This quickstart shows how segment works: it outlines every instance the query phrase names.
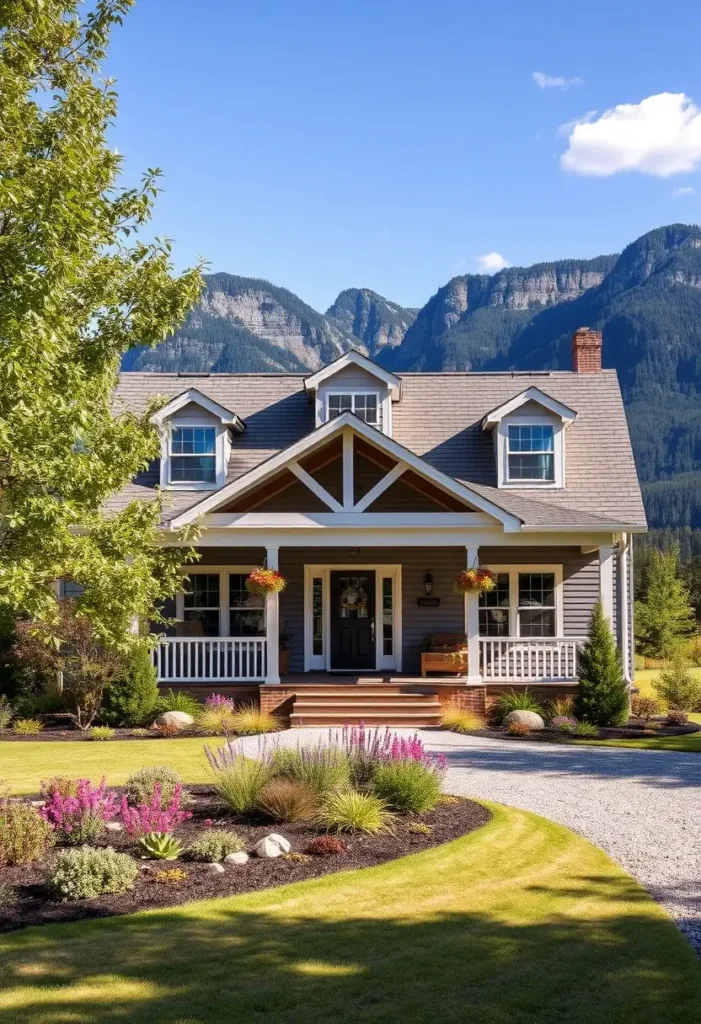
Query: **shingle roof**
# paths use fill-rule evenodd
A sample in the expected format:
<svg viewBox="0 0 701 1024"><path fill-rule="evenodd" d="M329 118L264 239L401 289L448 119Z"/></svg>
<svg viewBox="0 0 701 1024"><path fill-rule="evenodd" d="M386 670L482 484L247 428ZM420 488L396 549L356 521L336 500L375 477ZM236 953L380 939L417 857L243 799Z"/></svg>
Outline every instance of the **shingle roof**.
<svg viewBox="0 0 701 1024"><path fill-rule="evenodd" d="M616 371L606 370L600 373L582 374L559 372L528 374L436 373L402 374L402 400L393 406L393 437L434 467L471 487L529 525L558 526L615 523L644 529L646 522ZM228 473L229 483L315 429L314 411L305 394L303 374L218 374L204 375L128 372L121 374L117 395L117 407L143 413L154 394L172 398L189 388L196 388L238 415L246 422L246 432L234 438ZM578 412L566 435L566 488L534 492L529 489L497 489L493 436L481 429L481 421L488 412L532 385ZM115 510L133 498L154 496L159 474L155 466L107 504ZM212 492L170 493L165 518L169 519Z"/></svg>

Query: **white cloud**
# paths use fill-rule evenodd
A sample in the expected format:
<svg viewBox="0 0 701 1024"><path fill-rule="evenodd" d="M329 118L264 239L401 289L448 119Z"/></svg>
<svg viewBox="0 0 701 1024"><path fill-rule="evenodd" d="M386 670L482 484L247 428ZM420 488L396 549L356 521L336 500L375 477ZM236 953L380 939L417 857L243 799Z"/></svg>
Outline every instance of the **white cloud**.
<svg viewBox="0 0 701 1024"><path fill-rule="evenodd" d="M644 98L639 104L620 104L593 120L581 120L572 126L568 136L568 149L561 157L561 167L565 170L585 175L604 177L622 171L636 171L664 178L675 174L692 172L701 162L701 112L686 94L661 93Z"/></svg>
<svg viewBox="0 0 701 1024"><path fill-rule="evenodd" d="M476 261L479 269L482 273L493 274L503 269L509 265L508 261L499 253L495 251L491 251L483 255L477 257Z"/></svg>
<svg viewBox="0 0 701 1024"><path fill-rule="evenodd" d="M575 127L580 124L586 124L591 122L596 118L597 112L596 110L592 110L581 116L559 126L557 134L562 137L569 137Z"/></svg>
<svg viewBox="0 0 701 1024"><path fill-rule="evenodd" d="M532 80L537 84L540 89L556 88L566 90L572 87L580 86L584 84L584 80L578 77L571 78L567 78L559 76L554 76L538 71L532 73Z"/></svg>
<svg viewBox="0 0 701 1024"><path fill-rule="evenodd" d="M695 189L690 186L674 188L670 196L675 199L690 197L695 196Z"/></svg>

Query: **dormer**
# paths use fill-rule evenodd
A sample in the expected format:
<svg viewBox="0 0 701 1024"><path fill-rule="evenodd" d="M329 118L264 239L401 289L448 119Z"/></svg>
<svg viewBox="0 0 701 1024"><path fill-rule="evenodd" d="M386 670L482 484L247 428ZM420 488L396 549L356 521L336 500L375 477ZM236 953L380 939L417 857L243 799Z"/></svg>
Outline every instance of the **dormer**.
<svg viewBox="0 0 701 1024"><path fill-rule="evenodd" d="M317 427L347 412L353 413L388 436L392 436L392 403L401 400L401 379L354 350L317 371L305 380L305 389L315 408L315 423Z"/></svg>
<svg viewBox="0 0 701 1024"><path fill-rule="evenodd" d="M535 387L531 387L494 409L483 418L482 425L483 430L494 432L497 466L497 484L499 488L555 489L565 487L565 432L577 416L575 411Z"/></svg>
<svg viewBox="0 0 701 1024"><path fill-rule="evenodd" d="M172 490L204 490L221 488L226 483L232 433L242 433L245 429L245 423L236 415L198 390L193 388L176 397L151 417L151 422L157 427L161 440L160 486Z"/></svg>

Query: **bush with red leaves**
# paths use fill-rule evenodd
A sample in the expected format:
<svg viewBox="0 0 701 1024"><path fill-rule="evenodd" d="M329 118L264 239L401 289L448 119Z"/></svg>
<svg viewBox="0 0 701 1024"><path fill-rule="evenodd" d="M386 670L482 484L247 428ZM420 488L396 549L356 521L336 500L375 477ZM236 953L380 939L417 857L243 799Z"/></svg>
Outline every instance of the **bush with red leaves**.
<svg viewBox="0 0 701 1024"><path fill-rule="evenodd" d="M306 848L305 852L312 855L321 856L337 855L346 853L347 849L344 843L336 837L331 835L321 835L312 840Z"/></svg>

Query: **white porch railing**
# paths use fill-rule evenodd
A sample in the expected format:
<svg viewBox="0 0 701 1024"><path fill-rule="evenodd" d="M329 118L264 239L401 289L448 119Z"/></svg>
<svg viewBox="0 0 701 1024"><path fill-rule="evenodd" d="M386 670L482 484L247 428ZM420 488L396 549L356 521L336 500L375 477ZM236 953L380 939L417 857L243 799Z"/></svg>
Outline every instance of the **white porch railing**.
<svg viewBox="0 0 701 1024"><path fill-rule="evenodd" d="M159 682L185 682L264 681L266 674L266 638L243 638L163 637L153 652L154 664L157 670Z"/></svg>
<svg viewBox="0 0 701 1024"><path fill-rule="evenodd" d="M585 638L558 637L554 638L504 638L480 637L480 674L484 682L531 682L578 681L577 669L578 651Z"/></svg>

